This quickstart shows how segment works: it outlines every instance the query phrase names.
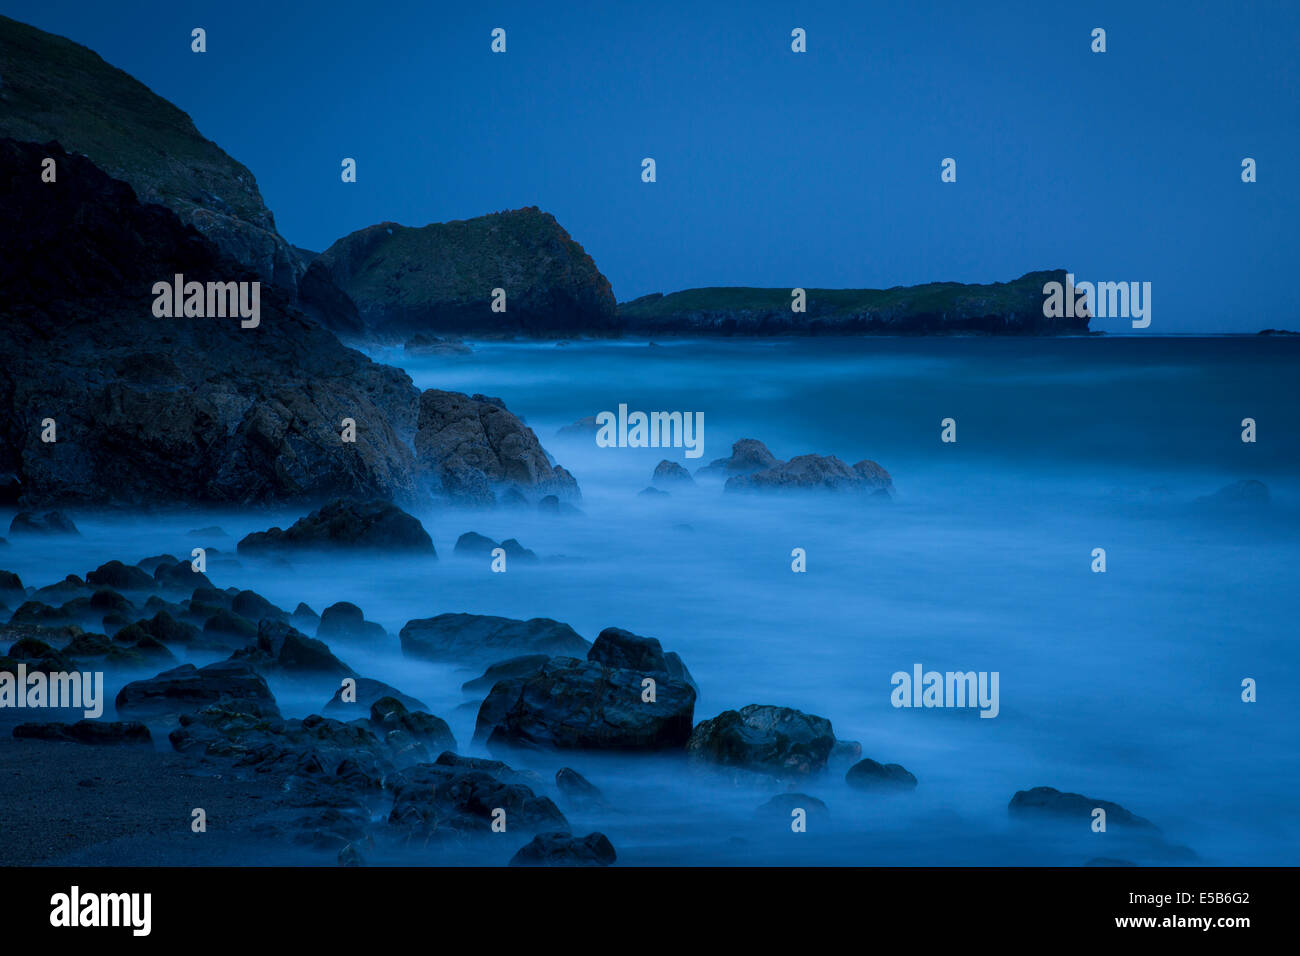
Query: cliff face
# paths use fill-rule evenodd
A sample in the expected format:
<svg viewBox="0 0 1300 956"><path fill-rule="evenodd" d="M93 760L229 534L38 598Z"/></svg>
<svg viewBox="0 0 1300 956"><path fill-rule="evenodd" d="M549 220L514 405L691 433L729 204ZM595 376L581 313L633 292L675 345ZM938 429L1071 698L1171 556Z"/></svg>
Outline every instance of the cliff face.
<svg viewBox="0 0 1300 956"><path fill-rule="evenodd" d="M337 495L424 504L432 493L452 501L488 504L508 484L529 500L557 493L555 473L512 467L519 447L545 458L532 432L512 416L499 415L494 432L478 439L445 428L404 372L372 362L302 315L282 291L262 285L257 327L242 328L240 317L155 316L153 285L183 274L185 282L252 282L259 278L166 208L139 202L131 187L57 146L0 139L0 344L0 476L25 505L67 502L137 505L183 502L234 503L313 501ZM41 162L55 156L60 172L56 183L41 182ZM354 420L356 442L343 442L344 418ZM42 441L47 418L54 421L56 441ZM446 480L453 464L459 481Z"/></svg>
<svg viewBox="0 0 1300 956"><path fill-rule="evenodd" d="M1043 315L1043 284L1052 281L1065 283L1065 270L1032 272L1010 282L984 285L937 283L880 290L806 290L806 312L792 312L792 290L730 287L694 289L665 295L653 294L619 305L619 318L625 331L637 334L723 334L727 335L858 334L926 334L965 333L1038 335L1088 332L1088 318L1048 318Z"/></svg>
<svg viewBox="0 0 1300 956"><path fill-rule="evenodd" d="M252 268L263 281L292 291L303 269L289 244L277 233L273 216L264 204L253 173L199 133L188 115L82 45L0 15L0 136L35 142L57 141L70 152L83 154L111 176L131 184L142 201L163 204L206 236L224 253Z"/></svg>
<svg viewBox="0 0 1300 956"><path fill-rule="evenodd" d="M401 338L417 332L492 335L496 334L555 335L615 333L617 321L616 302L610 285L587 254L550 215L533 207L412 229L390 222L372 226L340 239L315 260L355 302L367 331L381 338ZM505 312L492 311L493 289L505 289Z"/></svg>

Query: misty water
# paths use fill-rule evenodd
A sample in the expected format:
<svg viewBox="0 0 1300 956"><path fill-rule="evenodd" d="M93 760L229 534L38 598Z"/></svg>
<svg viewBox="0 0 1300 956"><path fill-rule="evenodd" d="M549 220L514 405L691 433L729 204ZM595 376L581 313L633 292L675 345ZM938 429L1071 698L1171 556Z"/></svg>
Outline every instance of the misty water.
<svg viewBox="0 0 1300 956"><path fill-rule="evenodd" d="M277 561L234 557L239 536L300 517L302 510L97 515L68 509L84 536L74 541L13 536L0 561L38 587L109 561L210 546L208 573L216 585L252 588L286 609L351 600L392 633L387 650L333 643L332 650L361 674L391 683L449 721L463 753L486 753L470 745L478 699L459 688L482 670L404 660L395 634L408 620L453 611L563 620L589 640L611 624L654 637L682 656L700 687L695 720L751 703L787 705L831 719L837 738L860 741L864 756L905 766L920 781L915 791L886 797L849 789L841 766L796 788L827 803L830 816L810 815L808 833L791 834L788 819L754 813L781 786L702 771L682 759L565 753L508 758L551 779L558 766L574 766L604 791L607 809L582 813L559 801L577 832L606 832L625 864L1061 864L1108 856L1143 863L1294 864L1300 861L1297 742L1300 480L1296 339L1107 337L1070 339L908 338L474 344L473 355L414 358L397 349L371 353L408 371L417 385L500 396L582 485L581 516L510 510L416 509L438 550L438 559L323 557ZM708 483L661 498L638 497L663 457L696 470L745 437L761 439L779 459L809 452L881 463L896 483L893 502L814 495L734 495ZM1195 859L1134 842L1120 829L1025 825L1007 814L1013 792L1043 785L1116 802L1159 825L1167 843L1192 848ZM681 449L598 448L591 435L556 436L560 427L624 403L632 410L704 412L703 457L688 460ZM999 672L1001 711L893 708L891 675L919 663L927 670ZM455 539L471 529L498 540L514 536L543 558L494 575L486 562L453 557ZM1268 507L1227 511L1196 500L1242 478L1264 480L1273 495ZM328 696L273 684L286 717L319 712ZM486 844L478 861L501 864L514 850ZM940 421L957 419L957 443L940 443ZM189 529L218 524L229 537L194 538ZM1255 418L1260 440L1242 443L1241 420ZM806 549L807 573L791 572L791 549ZM1257 681L1258 702L1241 701L1241 681ZM1096 547L1107 550L1107 573L1091 572Z"/></svg>

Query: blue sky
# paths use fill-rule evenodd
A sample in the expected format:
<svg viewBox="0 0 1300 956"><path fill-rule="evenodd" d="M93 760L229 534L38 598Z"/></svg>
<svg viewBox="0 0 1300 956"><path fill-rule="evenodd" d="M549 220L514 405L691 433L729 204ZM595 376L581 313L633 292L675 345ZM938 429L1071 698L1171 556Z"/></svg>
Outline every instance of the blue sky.
<svg viewBox="0 0 1300 956"><path fill-rule="evenodd" d="M1299 3L766 3L540 3L335 2L107 3L7 0L6 14L85 44L191 114L199 130L253 170L284 236L317 251L353 230L387 219L414 226L532 204L553 213L607 274L619 299L701 285L874 287L942 280L996 282L1042 268L1068 267L1082 279L1152 281L1152 333L1300 327L1294 262L1300 218L1294 161L1300 154ZM1258 183L1242 184L1239 169L1247 155L1258 162ZM208 53L190 53L190 29L207 29ZM358 183L339 181L344 156L358 161ZM489 51L492 28L507 29L507 53ZM1107 53L1090 52L1092 28L1107 29ZM805 28L809 52L791 53L790 31ZM940 161L957 159L957 183L940 182ZM658 182L641 183L641 159L656 159ZM1121 332L1127 323L1110 320L1094 326Z"/></svg>

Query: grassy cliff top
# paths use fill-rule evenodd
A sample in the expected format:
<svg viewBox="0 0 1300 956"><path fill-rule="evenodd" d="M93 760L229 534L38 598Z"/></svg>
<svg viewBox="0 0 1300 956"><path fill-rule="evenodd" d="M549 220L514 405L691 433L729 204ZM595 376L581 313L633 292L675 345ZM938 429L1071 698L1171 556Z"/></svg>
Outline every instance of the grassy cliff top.
<svg viewBox="0 0 1300 956"><path fill-rule="evenodd" d="M145 201L160 202L183 214L190 205L225 207L229 215L269 230L275 227L251 172L198 132L189 116L125 72L113 66L85 46L0 15L0 135L33 142L57 141L68 151L84 154L112 176L131 183Z"/></svg>

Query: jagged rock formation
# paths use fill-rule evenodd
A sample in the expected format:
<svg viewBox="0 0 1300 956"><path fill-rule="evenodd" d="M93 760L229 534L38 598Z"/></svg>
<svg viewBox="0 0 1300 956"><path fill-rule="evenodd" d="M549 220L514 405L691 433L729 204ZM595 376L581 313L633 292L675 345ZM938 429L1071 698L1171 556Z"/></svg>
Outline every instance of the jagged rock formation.
<svg viewBox="0 0 1300 956"><path fill-rule="evenodd" d="M806 312L792 312L792 289L725 287L690 289L666 295L655 293L619 305L619 322L626 333L662 335L676 333L742 335L826 334L830 335L978 333L991 334L1039 334L1087 333L1088 318L1048 318L1043 315L1044 284L1054 281L1065 284L1065 270L1032 272L1010 282L981 285L944 282L882 290L806 289Z"/></svg>
<svg viewBox="0 0 1300 956"><path fill-rule="evenodd" d="M181 273L190 282L252 282L258 278L162 206L141 204L128 184L112 179L84 157L70 155L58 146L0 140L0 286L0 473L13 476L19 501L29 506L58 501L139 505L181 501L223 503L315 501L336 497L427 503L429 478L478 449L462 473L487 475L488 497L476 484L472 501L485 504L495 482L553 495L561 485L577 495L576 481L549 463L533 432L497 404L478 416L479 432L443 431L431 408L462 401L472 408L485 403L441 391L425 404L405 373L367 359L303 316L282 292L262 286L259 325L243 329L239 317L155 317L153 285ZM60 171L57 183L41 182L41 163L54 156ZM56 422L57 442L42 442L43 420ZM459 500L459 486L443 482L437 491L452 501ZM343 442L344 418L356 422L355 442Z"/></svg>
<svg viewBox="0 0 1300 956"><path fill-rule="evenodd" d="M327 268L333 281L353 299L369 332L380 337L402 339L413 333L565 335L579 333L602 335L616 332L616 302L610 285L591 258L549 214L532 207L414 228L386 221L341 238L313 262ZM494 288L506 290L506 311L491 311Z"/></svg>

